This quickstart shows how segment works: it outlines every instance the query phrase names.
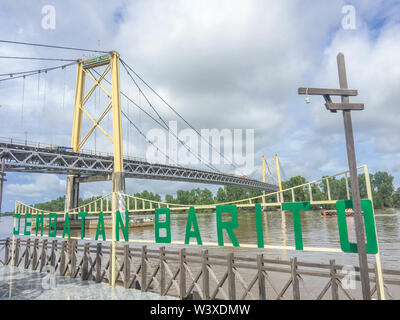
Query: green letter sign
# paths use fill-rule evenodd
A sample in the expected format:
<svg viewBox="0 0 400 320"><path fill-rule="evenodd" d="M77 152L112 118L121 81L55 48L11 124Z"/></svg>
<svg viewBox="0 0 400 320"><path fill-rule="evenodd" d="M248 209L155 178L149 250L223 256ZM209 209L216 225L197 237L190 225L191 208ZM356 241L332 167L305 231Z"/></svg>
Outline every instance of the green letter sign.
<svg viewBox="0 0 400 320"><path fill-rule="evenodd" d="M308 202L296 202L294 203L282 203L282 210L285 210L292 211L293 215L293 221L295 237L295 244L296 250L303 250L303 246L302 229L301 224L300 211L309 210L310 208L310 203Z"/></svg>
<svg viewBox="0 0 400 320"><path fill-rule="evenodd" d="M190 207L188 214L187 222L186 226L185 243L185 244L189 244L190 242L190 238L192 237L196 238L197 242L198 245L202 245L202 242L199 229L195 211L195 207ZM191 230L193 224L193 231L191 231Z"/></svg>
<svg viewBox="0 0 400 320"><path fill-rule="evenodd" d="M77 216L81 218L81 239L84 239L85 235L85 219L88 215L88 212L79 212Z"/></svg>
<svg viewBox="0 0 400 320"><path fill-rule="evenodd" d="M122 220L121 215L119 211L116 212L116 241L119 241L120 226L123 233L124 239L125 241L129 241L129 213L126 209L125 216L125 227Z"/></svg>
<svg viewBox="0 0 400 320"><path fill-rule="evenodd" d="M349 208L353 208L353 204L352 200L341 200L336 203L339 234L340 239L341 247L344 252L348 252L357 253L358 251L356 243L351 243L349 242L347 225L345 209ZM378 249L374 217L373 212L372 202L369 200L361 200L361 208L363 212L364 222L366 234L367 243L366 244L366 252L369 254L378 254Z"/></svg>
<svg viewBox="0 0 400 320"><path fill-rule="evenodd" d="M256 204L255 206L256 224L257 242L258 248L264 248L264 237L263 232L262 213L262 209L260 204Z"/></svg>
<svg viewBox="0 0 400 320"><path fill-rule="evenodd" d="M239 243L232 229L238 229L238 213L236 205L221 205L216 207L217 232L218 238L218 246L224 246L223 233L223 229L225 229L234 247L239 247ZM231 221L222 221L222 214L223 212L231 213L232 219Z"/></svg>
<svg viewBox="0 0 400 320"><path fill-rule="evenodd" d="M31 221L26 220L29 218L30 220L32 215L31 213L26 213L25 216L25 220L24 235L26 236L30 236L31 233L29 229L28 231L28 227L32 226L31 225Z"/></svg>
<svg viewBox="0 0 400 320"><path fill-rule="evenodd" d="M155 225L154 223L155 231L155 239L156 243L171 243L171 239L170 220L170 209L168 208L157 208L159 209L155 209ZM161 237L159 233L160 229L165 229L167 234L163 237ZM163 222L160 221L160 215L162 215L165 214L165 221Z"/></svg>
<svg viewBox="0 0 400 320"><path fill-rule="evenodd" d="M70 223L69 216L68 212L66 212L64 220L64 225L62 238L64 238L67 233L68 235L68 239L72 238L71 237Z"/></svg>
<svg viewBox="0 0 400 320"><path fill-rule="evenodd" d="M16 213L14 215L14 219L17 218L18 220L18 227L17 231L14 226L13 228L13 234L15 235L19 235L20 229L20 221L21 215Z"/></svg>
<svg viewBox="0 0 400 320"><path fill-rule="evenodd" d="M57 214L55 213L50 213L49 216L49 223L48 236L51 237L56 237L57 218Z"/></svg>
<svg viewBox="0 0 400 320"><path fill-rule="evenodd" d="M103 241L106 241L106 238L104 224L103 212L101 210L99 214L97 229L96 232L95 240L97 241L99 237L100 233L102 235L103 239Z"/></svg>
<svg viewBox="0 0 400 320"><path fill-rule="evenodd" d="M44 220L44 214L42 213L41 212L40 216L38 212L36 215L36 236L38 236L39 226L41 231L40 236L43 236L43 232L44 226L43 228Z"/></svg>

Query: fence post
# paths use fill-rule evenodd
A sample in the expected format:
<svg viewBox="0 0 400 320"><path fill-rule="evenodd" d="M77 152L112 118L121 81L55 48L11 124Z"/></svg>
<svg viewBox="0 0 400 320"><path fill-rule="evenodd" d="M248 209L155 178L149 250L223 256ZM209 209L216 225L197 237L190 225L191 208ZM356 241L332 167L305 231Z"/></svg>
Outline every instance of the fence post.
<svg viewBox="0 0 400 320"><path fill-rule="evenodd" d="M186 296L186 275L185 262L186 252L185 248L182 248L180 251L179 255L180 265L180 274L179 289L180 287L179 293L180 299L184 299Z"/></svg>
<svg viewBox="0 0 400 320"><path fill-rule="evenodd" d="M336 271L335 264L335 260L330 260L330 267L331 285L332 299L335 300L339 300L338 290L338 286L336 278Z"/></svg>
<svg viewBox="0 0 400 320"><path fill-rule="evenodd" d="M57 240L53 240L52 243L50 259L50 265L54 267L55 267L56 260L55 251L56 253Z"/></svg>
<svg viewBox="0 0 400 320"><path fill-rule="evenodd" d="M88 265L89 247L89 243L85 243L84 246L84 248L82 260L81 277L82 280L87 280L88 278Z"/></svg>
<svg viewBox="0 0 400 320"><path fill-rule="evenodd" d="M109 262L109 284L112 285L114 283L112 279L113 279L113 258L113 242L110 243ZM114 262L115 264L115 261Z"/></svg>
<svg viewBox="0 0 400 320"><path fill-rule="evenodd" d="M141 291L144 292L146 291L147 277L147 266L146 262L147 256L146 252L147 246L142 246L141 257Z"/></svg>
<svg viewBox="0 0 400 320"><path fill-rule="evenodd" d="M18 238L16 242L16 247L14 253L14 264L12 265L17 266L18 266L19 255L20 247L20 239Z"/></svg>
<svg viewBox="0 0 400 320"><path fill-rule="evenodd" d="M228 276L228 295L230 300L236 300L236 296L235 279L235 275L233 270L234 266L233 267L234 259L234 253L232 252L227 255Z"/></svg>
<svg viewBox="0 0 400 320"><path fill-rule="evenodd" d="M300 296L299 281L297 273L297 258L295 257L290 260L291 264L291 272L293 291L293 299L296 300L300 300Z"/></svg>
<svg viewBox="0 0 400 320"><path fill-rule="evenodd" d="M126 289L129 288L130 276L130 259L129 255L130 253L128 244L127 243L124 247L124 286Z"/></svg>
<svg viewBox="0 0 400 320"><path fill-rule="evenodd" d="M377 295L378 300L382 300L381 284L380 281L379 272L377 264L375 262L374 266L375 274L375 279Z"/></svg>
<svg viewBox="0 0 400 320"><path fill-rule="evenodd" d="M96 252L96 263L95 261L96 267L96 283L98 283L102 280L100 280L101 276L101 263L102 247L102 243L98 242L100 243L97 243Z"/></svg>
<svg viewBox="0 0 400 320"><path fill-rule="evenodd" d="M42 249L40 261L40 271L41 273L46 263L47 257L47 239L43 239L42 245Z"/></svg>
<svg viewBox="0 0 400 320"><path fill-rule="evenodd" d="M36 270L38 263L38 257L39 239L37 238L35 238L33 246L35 247L33 247L32 264L32 270Z"/></svg>
<svg viewBox="0 0 400 320"><path fill-rule="evenodd" d="M7 237L5 245L5 250L4 261L4 265L8 265L9 261L10 245L10 239L11 238Z"/></svg>
<svg viewBox="0 0 400 320"><path fill-rule="evenodd" d="M74 239L71 243L70 247L71 251L71 266L70 277L73 278L75 277L76 267L76 242Z"/></svg>
<svg viewBox="0 0 400 320"><path fill-rule="evenodd" d="M26 243L25 256L24 269L27 269L30 261L30 243L31 239L28 238Z"/></svg>
<svg viewBox="0 0 400 320"><path fill-rule="evenodd" d="M265 277L263 269L264 264L263 261L263 254L259 254L258 256L257 254L257 262L258 276L259 296L259 300L266 300L266 294L265 281Z"/></svg>
<svg viewBox="0 0 400 320"><path fill-rule="evenodd" d="M208 300L210 299L210 292L209 279L208 260L208 250L203 250L202 253L202 273L203 279L202 277L203 283L203 299Z"/></svg>
<svg viewBox="0 0 400 320"><path fill-rule="evenodd" d="M64 275L65 273L65 250L67 242L64 239L61 243L60 261L59 269L60 275Z"/></svg>
<svg viewBox="0 0 400 320"><path fill-rule="evenodd" d="M165 291L166 280L165 263L165 247L160 247L160 294L161 296L164 295Z"/></svg>

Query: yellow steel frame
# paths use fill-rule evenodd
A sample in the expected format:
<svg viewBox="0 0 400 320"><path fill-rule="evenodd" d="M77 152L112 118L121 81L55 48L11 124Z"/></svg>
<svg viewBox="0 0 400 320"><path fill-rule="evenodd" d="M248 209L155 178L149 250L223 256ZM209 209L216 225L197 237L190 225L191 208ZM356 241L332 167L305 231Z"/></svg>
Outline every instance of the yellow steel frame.
<svg viewBox="0 0 400 320"><path fill-rule="evenodd" d="M263 178L263 182L266 183L266 160L269 159L274 159L276 164L277 178L278 179L279 191L282 191L282 184L280 172L279 161L278 155L276 154L275 156L271 157L267 157L263 156L262 159L263 170L262 173Z"/></svg>
<svg viewBox="0 0 400 320"><path fill-rule="evenodd" d="M122 143L122 125L121 116L120 93L119 55L116 51L110 51L111 59L101 63L90 65L85 67L83 61L79 60L77 75L75 101L71 147L75 152L79 152L97 127L114 146L114 172L123 172ZM85 105L94 92L98 87L109 97L110 101L97 121L93 118L85 108ZM100 125L101 122L111 109L112 110L113 132L112 138ZM81 140L82 114L85 114L91 121L93 125L86 135ZM95 79L87 70L98 67L106 64L106 67L99 79ZM112 90L111 95L101 84L102 80L111 72L111 84ZM85 96L85 80L87 75L94 83L94 84Z"/></svg>

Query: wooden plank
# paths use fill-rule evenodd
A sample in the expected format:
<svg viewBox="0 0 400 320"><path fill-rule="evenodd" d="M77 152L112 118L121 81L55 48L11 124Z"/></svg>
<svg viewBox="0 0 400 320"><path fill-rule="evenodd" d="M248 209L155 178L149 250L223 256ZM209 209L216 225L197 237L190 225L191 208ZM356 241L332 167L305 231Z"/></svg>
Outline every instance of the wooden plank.
<svg viewBox="0 0 400 320"><path fill-rule="evenodd" d="M147 246L142 246L141 257L141 291L144 292L146 291L147 285L147 261L146 263L147 257L146 258L147 253L146 252Z"/></svg>
<svg viewBox="0 0 400 320"><path fill-rule="evenodd" d="M61 276L65 275L65 255L67 244L67 243L65 240L61 242L61 246L60 259L59 270Z"/></svg>
<svg viewBox="0 0 400 320"><path fill-rule="evenodd" d="M3 260L4 265L8 265L10 259L9 255L10 257L10 238L8 237L7 236L5 245L5 249L4 262Z"/></svg>
<svg viewBox="0 0 400 320"><path fill-rule="evenodd" d="M130 282L130 270L131 262L129 256L129 246L127 243L124 247L124 271L123 269L124 277L124 286L126 289L129 288Z"/></svg>
<svg viewBox="0 0 400 320"><path fill-rule="evenodd" d="M82 260L81 275L81 279L84 280L88 280L89 276L88 271L88 265L89 247L89 243L85 243L85 245Z"/></svg>
<svg viewBox="0 0 400 320"><path fill-rule="evenodd" d="M208 300L210 299L210 284L209 279L208 260L208 250L202 250L202 270L203 278L202 276L203 294L203 299Z"/></svg>
<svg viewBox="0 0 400 320"><path fill-rule="evenodd" d="M335 260L330 260L330 265L331 267L330 271L331 279L331 287L332 299L335 300L339 300L338 290L338 286L336 276Z"/></svg>
<svg viewBox="0 0 400 320"><path fill-rule="evenodd" d="M55 267L56 258L56 254L57 240L53 240L52 243L50 259L50 265L54 267Z"/></svg>
<svg viewBox="0 0 400 320"><path fill-rule="evenodd" d="M292 279L293 295L293 299L296 300L300 300L300 294L299 281L297 273L297 259L296 257L291 259L291 273Z"/></svg>
<svg viewBox="0 0 400 320"><path fill-rule="evenodd" d="M184 299L186 296L186 272L185 265L186 251L184 247L182 250L181 248L179 255L180 267L180 275L179 288L180 286L179 295L180 299Z"/></svg>
<svg viewBox="0 0 400 320"><path fill-rule="evenodd" d="M235 279L235 275L233 270L234 258L234 253L232 252L227 255L227 263L228 283L228 295L230 300L236 300L236 296Z"/></svg>
<svg viewBox="0 0 400 320"><path fill-rule="evenodd" d="M95 261L96 275L95 279L96 283L100 283L101 281L101 264L102 248L102 244L103 243L99 242L96 247L96 256Z"/></svg>
<svg viewBox="0 0 400 320"><path fill-rule="evenodd" d="M36 269L38 265L38 257L39 239L37 238L35 238L33 247L32 260L32 270L36 270Z"/></svg>
<svg viewBox="0 0 400 320"><path fill-rule="evenodd" d="M47 256L47 239L43 239L42 246L42 250L40 260L40 272L42 272L46 264Z"/></svg>
<svg viewBox="0 0 400 320"><path fill-rule="evenodd" d="M364 104L358 103L326 103L325 105L328 111L329 110L331 111L348 110L360 111L364 110Z"/></svg>
<svg viewBox="0 0 400 320"><path fill-rule="evenodd" d="M263 262L263 254L260 254L256 256L258 257L257 258L258 276L259 300L266 300L266 293L265 280L265 276L263 270L264 263Z"/></svg>
<svg viewBox="0 0 400 320"><path fill-rule="evenodd" d="M109 284L112 285L113 285L114 281L113 280L113 265L115 268L115 259L113 262L113 254L112 256L113 248L113 242L110 242L109 249L109 265L108 272L109 270L109 275L108 280L109 278ZM115 258L116 260L116 257Z"/></svg>
<svg viewBox="0 0 400 320"><path fill-rule="evenodd" d="M25 254L24 269L27 269L29 267L30 261L30 243L31 239L28 238L26 244Z"/></svg>
<svg viewBox="0 0 400 320"><path fill-rule="evenodd" d="M166 282L165 260L165 247L160 247L160 295L162 296L165 294Z"/></svg>
<svg viewBox="0 0 400 320"><path fill-rule="evenodd" d="M16 241L16 246L14 252L14 266L18 266L19 255L20 247L20 240L19 237Z"/></svg>
<svg viewBox="0 0 400 320"><path fill-rule="evenodd" d="M357 90L345 89L344 88L340 89L336 89L318 88L299 88L298 90L298 94L301 95L321 95L342 96L355 96L359 95Z"/></svg>
<svg viewBox="0 0 400 320"><path fill-rule="evenodd" d="M76 251L76 242L74 239L72 242L71 240L70 250L71 262L70 273L70 277L73 278L75 277L76 271Z"/></svg>

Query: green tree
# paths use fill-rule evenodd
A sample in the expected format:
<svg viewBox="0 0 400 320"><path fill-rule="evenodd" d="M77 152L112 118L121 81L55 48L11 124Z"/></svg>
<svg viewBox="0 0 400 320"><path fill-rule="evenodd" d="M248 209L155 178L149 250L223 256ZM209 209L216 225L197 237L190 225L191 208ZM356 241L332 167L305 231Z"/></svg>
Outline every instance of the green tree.
<svg viewBox="0 0 400 320"><path fill-rule="evenodd" d="M392 197L393 201L393 207L396 208L400 208L400 188L398 188L395 193L394 193Z"/></svg>
<svg viewBox="0 0 400 320"><path fill-rule="evenodd" d="M394 177L386 172L377 172L371 176L371 187L372 187L374 203L376 208L393 207L393 199L392 197L394 192L394 188L393 183Z"/></svg>

